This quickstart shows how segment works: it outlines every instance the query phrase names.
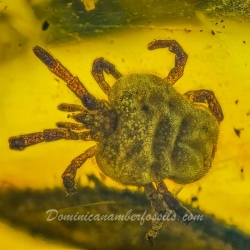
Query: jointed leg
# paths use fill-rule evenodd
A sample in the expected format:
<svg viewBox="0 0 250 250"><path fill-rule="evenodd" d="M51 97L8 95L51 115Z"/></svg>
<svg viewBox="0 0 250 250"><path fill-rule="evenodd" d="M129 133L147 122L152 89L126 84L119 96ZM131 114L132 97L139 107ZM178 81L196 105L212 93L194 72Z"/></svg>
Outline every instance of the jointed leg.
<svg viewBox="0 0 250 250"><path fill-rule="evenodd" d="M201 90L189 91L184 94L184 96L188 98L191 102L203 103L207 104L209 109L216 118L219 123L224 119L224 117L221 106L220 105L213 92L208 90L202 89Z"/></svg>
<svg viewBox="0 0 250 250"><path fill-rule="evenodd" d="M145 184L144 189L145 193L147 198L150 200L151 204L152 207L155 212L156 217L163 216L166 212L165 208L164 207L163 202L160 197L159 194L152 183L150 183L146 185ZM153 239L157 236L158 232L161 228L164 222L163 220L159 218L158 220L152 220L152 226L148 231L146 234L146 238L149 242L152 247L153 244Z"/></svg>
<svg viewBox="0 0 250 250"><path fill-rule="evenodd" d="M96 155L95 154L96 146L92 146L92 147L88 149L82 154L73 159L70 164L62 175L64 186L66 190L67 195L72 195L76 193L75 178L78 167L79 169L87 159L91 158Z"/></svg>
<svg viewBox="0 0 250 250"><path fill-rule="evenodd" d="M86 128L94 130L98 123L99 117L97 114L98 113L94 113L87 111L88 112L83 112L76 114L70 115L69 117L73 119L79 123L83 124L85 127Z"/></svg>
<svg viewBox="0 0 250 250"><path fill-rule="evenodd" d="M49 142L58 140L62 139L71 140L82 140L89 141L93 140L93 139L89 131L80 132L78 133L70 130L64 129L47 129L42 132L39 132L23 135L12 137L9 138L9 145L10 149L15 150L22 150L29 146L44 142Z"/></svg>
<svg viewBox="0 0 250 250"><path fill-rule="evenodd" d="M83 106L75 104L72 104L63 103L59 104L57 108L62 111L69 112L74 112L81 111L81 112L85 110Z"/></svg>
<svg viewBox="0 0 250 250"><path fill-rule="evenodd" d="M48 67L50 71L59 77L64 81L66 82L68 87L82 102L84 106L90 110L96 110L100 108L100 101L94 98L87 90L78 78L78 77L73 76L63 65L45 50L38 46L34 46L33 50L36 56Z"/></svg>
<svg viewBox="0 0 250 250"><path fill-rule="evenodd" d="M180 219L184 218L182 217L186 215L188 216L192 214L186 209L186 208L182 206L178 199L174 197L168 189L164 182L162 181L163 182L159 182L155 185L157 185L157 189L158 191L162 196L163 200L171 210L175 211L178 217L179 215ZM184 223L188 223L190 221L183 221Z"/></svg>
<svg viewBox="0 0 250 250"><path fill-rule="evenodd" d="M103 71L107 74L111 74L115 79L119 79L122 75L119 71L117 71L114 65L107 61L103 58L99 58L95 60L92 67L92 74L98 84L105 94L108 95L110 90L110 86L109 85L105 80L103 73Z"/></svg>
<svg viewBox="0 0 250 250"><path fill-rule="evenodd" d="M175 55L175 65L166 78L167 83L169 84L173 84L183 75L184 69L188 56L180 45L174 40L156 40L148 44L148 49L151 50L157 49L160 48L169 48L169 51L174 53Z"/></svg>
<svg viewBox="0 0 250 250"><path fill-rule="evenodd" d="M58 128L64 128L72 130L81 130L86 129L86 126L85 125L80 123L64 122L57 122L56 125Z"/></svg>

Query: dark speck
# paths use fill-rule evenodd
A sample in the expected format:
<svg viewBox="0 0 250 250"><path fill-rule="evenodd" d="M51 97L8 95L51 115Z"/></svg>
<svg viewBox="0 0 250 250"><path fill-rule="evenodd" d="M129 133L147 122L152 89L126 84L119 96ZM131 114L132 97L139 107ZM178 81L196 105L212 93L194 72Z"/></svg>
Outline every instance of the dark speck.
<svg viewBox="0 0 250 250"><path fill-rule="evenodd" d="M203 30L200 30L200 32L203 32Z"/></svg>
<svg viewBox="0 0 250 250"><path fill-rule="evenodd" d="M211 31L211 34L214 35L215 35L215 33L212 29Z"/></svg>
<svg viewBox="0 0 250 250"><path fill-rule="evenodd" d="M241 178L244 179L244 170L243 166L240 170L241 174Z"/></svg>
<svg viewBox="0 0 250 250"><path fill-rule="evenodd" d="M239 101L240 100L236 100L235 103L237 105Z"/></svg>
<svg viewBox="0 0 250 250"><path fill-rule="evenodd" d="M191 202L195 202L198 201L198 197L194 196L191 198Z"/></svg>
<svg viewBox="0 0 250 250"><path fill-rule="evenodd" d="M50 24L49 24L47 20L45 20L42 25L42 30L44 31L48 29Z"/></svg>
<svg viewBox="0 0 250 250"><path fill-rule="evenodd" d="M221 22L224 22L224 20L221 20Z"/></svg>
<svg viewBox="0 0 250 250"><path fill-rule="evenodd" d="M246 43L246 41L243 41L243 43Z"/></svg>
<svg viewBox="0 0 250 250"><path fill-rule="evenodd" d="M238 129L234 128L235 133L239 138L241 133L241 132L243 129L244 128Z"/></svg>
<svg viewBox="0 0 250 250"><path fill-rule="evenodd" d="M149 112L149 108L145 103L142 107L142 110L146 112L147 114Z"/></svg>

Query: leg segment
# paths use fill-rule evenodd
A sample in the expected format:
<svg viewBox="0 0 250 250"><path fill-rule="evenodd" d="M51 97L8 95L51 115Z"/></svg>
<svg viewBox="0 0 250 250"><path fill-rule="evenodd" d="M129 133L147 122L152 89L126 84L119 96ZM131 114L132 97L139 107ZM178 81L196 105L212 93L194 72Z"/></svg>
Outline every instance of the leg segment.
<svg viewBox="0 0 250 250"><path fill-rule="evenodd" d="M164 201L170 209L176 212L177 216L179 216L181 220L184 215L191 215L191 214L186 208L182 206L178 199L174 197L168 189L164 182L158 182L157 185L157 189L160 194L161 194ZM184 223L188 223L190 221L184 221L182 220Z"/></svg>
<svg viewBox="0 0 250 250"><path fill-rule="evenodd" d="M175 54L175 65L166 78L167 83L170 84L174 84L183 74L186 63L188 56L184 51L182 47L174 40L156 40L148 44L148 49L151 50L157 49L160 48L169 48L169 51Z"/></svg>
<svg viewBox="0 0 250 250"><path fill-rule="evenodd" d="M108 95L110 90L110 86L109 85L105 80L103 73L103 71L107 74L111 74L115 79L119 79L122 76L120 72L116 70L115 66L103 58L99 58L95 60L92 67L92 74L94 78L99 85L100 87L106 95Z"/></svg>
<svg viewBox="0 0 250 250"><path fill-rule="evenodd" d="M75 112L79 111L81 112L85 110L83 106L75 104L72 104L63 103L59 104L57 108L59 108L57 109L63 111L68 112Z"/></svg>
<svg viewBox="0 0 250 250"><path fill-rule="evenodd" d="M92 147L88 149L82 154L73 159L70 164L62 175L62 177L65 189L66 189L67 196L72 195L76 193L75 178L77 170L77 169L81 167L86 160L95 156L96 146L92 146Z"/></svg>
<svg viewBox="0 0 250 250"><path fill-rule="evenodd" d="M209 109L215 117L219 123L224 119L224 117L221 106L220 105L213 92L208 90L202 89L201 90L189 91L184 94L184 96L188 98L191 102L203 103L207 104Z"/></svg>
<svg viewBox="0 0 250 250"><path fill-rule="evenodd" d="M76 114L68 116L73 119L79 123L84 124L85 128L90 129L94 129L97 125L98 127L99 120L98 122L99 115L98 117L97 113L93 113L88 111L87 112L83 112Z"/></svg>
<svg viewBox="0 0 250 250"><path fill-rule="evenodd" d="M33 51L38 58L48 67L50 71L59 77L66 83L67 83L68 88L81 100L84 106L90 110L95 110L100 109L100 101L94 98L87 90L78 78L78 77L73 76L63 65L45 50L38 46L33 47Z"/></svg>
<svg viewBox="0 0 250 250"><path fill-rule="evenodd" d="M12 137L9 138L9 145L10 149L15 150L22 150L29 146L44 142L49 142L58 140L62 139L71 140L84 140L88 141L93 140L93 139L89 131L83 132L78 133L70 130L64 129L47 129L42 132L39 132L23 135Z"/></svg>
<svg viewBox="0 0 250 250"><path fill-rule="evenodd" d="M159 194L152 183L150 183L146 185L145 184L144 189L145 193L147 198L150 200L151 204L152 207L155 213L156 217L163 216L166 212L165 208L164 207L163 202L160 197ZM146 234L146 238L149 242L152 247L153 244L153 240L157 235L159 230L161 229L164 222L164 221L159 218L159 219L152 220L152 226L148 231Z"/></svg>
<svg viewBox="0 0 250 250"><path fill-rule="evenodd" d="M87 129L85 128L87 127L82 124L77 123L65 122L57 122L56 125L59 128L64 128L72 130L80 130Z"/></svg>

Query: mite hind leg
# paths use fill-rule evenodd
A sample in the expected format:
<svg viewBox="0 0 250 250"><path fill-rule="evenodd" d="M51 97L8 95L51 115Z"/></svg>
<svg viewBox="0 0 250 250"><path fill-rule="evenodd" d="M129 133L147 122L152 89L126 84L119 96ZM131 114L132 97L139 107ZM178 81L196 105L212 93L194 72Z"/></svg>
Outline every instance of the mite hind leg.
<svg viewBox="0 0 250 250"><path fill-rule="evenodd" d="M192 215L190 211L182 205L178 199L172 195L172 194L168 189L164 182L163 181L161 182L156 183L157 189L157 190L162 196L163 201L165 202L169 209L173 210L180 219L185 223L189 223L189 221L184 221L182 217Z"/></svg>
<svg viewBox="0 0 250 250"><path fill-rule="evenodd" d="M153 240L157 235L159 231L162 227L164 222L162 218L166 212L166 210L159 194L152 183L151 183L144 185L144 191L146 195L147 199L149 199L152 207L155 213L156 217L155 219L152 219L152 227L148 230L146 234L146 238L149 242L152 247L153 243Z"/></svg>
<svg viewBox="0 0 250 250"><path fill-rule="evenodd" d="M165 79L168 84L174 84L183 74L186 63L188 56L183 49L179 44L179 43L174 40L156 40L148 44L148 49L151 50L162 48L169 48L169 51L175 54L175 64L174 68L172 68L168 75Z"/></svg>
<svg viewBox="0 0 250 250"><path fill-rule="evenodd" d="M191 102L203 103L207 104L209 109L211 112L215 117L219 123L222 121L223 121L224 117L222 109L220 105L213 92L205 89L201 89L199 90L189 91L184 94L185 97Z"/></svg>

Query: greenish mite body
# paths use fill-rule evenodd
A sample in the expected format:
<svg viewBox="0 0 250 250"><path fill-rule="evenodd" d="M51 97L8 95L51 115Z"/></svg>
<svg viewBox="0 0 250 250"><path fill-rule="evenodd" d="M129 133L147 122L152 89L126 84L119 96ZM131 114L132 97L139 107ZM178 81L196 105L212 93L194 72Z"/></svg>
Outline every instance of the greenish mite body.
<svg viewBox="0 0 250 250"><path fill-rule="evenodd" d="M154 75L144 74L131 74L120 78L113 86L109 94L110 105L117 113L118 120L116 130L110 135L102 139L97 146L96 156L97 164L104 173L112 179L123 184L140 186L152 182L161 181L167 178L182 184L193 182L203 177L210 169L215 154L219 131L219 125L216 119L207 108L199 104L191 104L185 97L180 94L169 84L165 81Z"/></svg>
<svg viewBox="0 0 250 250"><path fill-rule="evenodd" d="M192 213L180 203L178 199L169 191L163 180L168 178L182 184L191 183L206 175L211 166L216 150L220 123L224 117L221 107L213 92L205 89L189 91L181 95L172 87L183 74L188 56L180 45L174 40L154 40L147 45L149 50L164 48L175 54L175 65L164 80L156 76L147 74L132 74L124 77L113 64L101 57L94 60L91 73L102 90L108 97L108 101L98 99L91 95L78 77L73 76L61 63L45 50L37 45L33 49L35 54L49 69L53 73L67 83L67 87L81 100L82 105L63 103L58 106L58 110L78 113L69 116L78 123L66 122L57 122L57 128L45 129L41 132L32 133L10 137L9 142L10 149L21 150L38 143L47 142L64 139L69 140L95 141L96 145L89 148L84 152L73 159L62 175L63 182L67 195L74 195L77 190L75 179L78 169L90 158L95 156L100 169L113 180L126 185L143 186L146 196L150 202L156 216L163 216L169 209L175 211L178 219L185 223L190 223L182 218L186 216L192 217ZM152 220L152 227L146 232L146 238L152 247L154 239L163 225L164 220ZM112 87L105 80L104 73L112 75L117 81Z"/></svg>

